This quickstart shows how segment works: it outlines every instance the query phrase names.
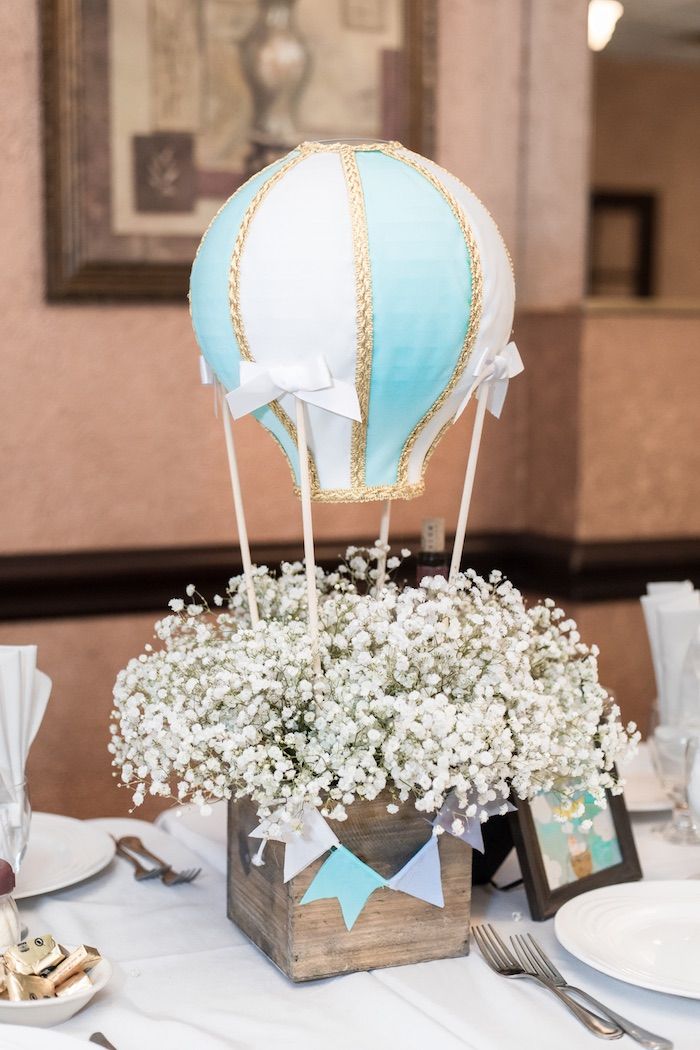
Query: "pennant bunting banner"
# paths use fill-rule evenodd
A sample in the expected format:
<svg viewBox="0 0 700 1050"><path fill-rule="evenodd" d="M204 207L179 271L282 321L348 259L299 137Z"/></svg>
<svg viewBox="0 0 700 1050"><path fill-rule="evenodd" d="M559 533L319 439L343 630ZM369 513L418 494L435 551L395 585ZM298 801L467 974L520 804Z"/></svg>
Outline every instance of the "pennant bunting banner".
<svg viewBox="0 0 700 1050"><path fill-rule="evenodd" d="M319 811L313 807L306 807L303 811L300 821L296 823L289 821L281 822L281 830L279 835L272 835L260 825L250 833L250 837L265 840L270 839L285 843L284 870L284 883L288 882L331 848L340 844L339 840Z"/></svg>
<svg viewBox="0 0 700 1050"><path fill-rule="evenodd" d="M437 907L444 907L439 849L439 828L484 853L481 813L486 813L488 817L513 811L515 807L504 797L482 805L470 799L464 807L459 804L456 793L451 791L433 822L433 834L394 876L386 880L342 845L317 808L307 806L299 819L273 817L250 832L250 837L262 840L260 848L252 863L263 864L262 853L267 839L285 843L284 882L288 882L330 849L331 853L321 867L301 900L302 905L323 899L337 899L348 931L352 928L368 899L375 890L382 887L405 893ZM279 824L279 833L271 835L269 829L270 823Z"/></svg>
<svg viewBox="0 0 700 1050"><path fill-rule="evenodd" d="M484 848L480 814L484 810L489 817L514 811L515 807L505 798L498 799L480 806L476 801L469 801L466 806L460 806L454 790L448 796L434 820L433 825L460 839L483 854Z"/></svg>
<svg viewBox="0 0 700 1050"><path fill-rule="evenodd" d="M370 896L378 888L387 886L387 881L343 846L340 845L333 850L314 878L300 902L303 905L317 900L338 898L346 929L351 930Z"/></svg>
<svg viewBox="0 0 700 1050"><path fill-rule="evenodd" d="M398 873L388 880L388 886L392 889L408 894L440 908L445 907L441 879L441 870L438 839L436 835L432 835L419 851L410 859Z"/></svg>

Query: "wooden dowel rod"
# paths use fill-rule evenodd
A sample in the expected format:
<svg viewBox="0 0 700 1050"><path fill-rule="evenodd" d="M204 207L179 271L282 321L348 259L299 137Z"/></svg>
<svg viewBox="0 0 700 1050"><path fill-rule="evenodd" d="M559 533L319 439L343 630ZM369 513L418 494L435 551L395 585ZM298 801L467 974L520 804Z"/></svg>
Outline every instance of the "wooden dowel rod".
<svg viewBox="0 0 700 1050"><path fill-rule="evenodd" d="M319 647L318 604L315 557L312 520L308 460L308 450L306 432L306 411L304 402L299 398L296 398L296 421L298 450L303 534L308 601L308 621L312 647L313 666L316 673L320 673L321 665Z"/></svg>
<svg viewBox="0 0 700 1050"><path fill-rule="evenodd" d="M484 396L478 400L466 470L456 530L450 569L450 581L453 581L460 569L474 481L485 415L487 408L488 396Z"/></svg>
<svg viewBox="0 0 700 1050"><path fill-rule="evenodd" d="M259 621L259 616L254 586L252 564L239 476L237 465L230 412L222 392L222 415L235 515L245 582L245 586L251 621L254 627Z"/></svg>
<svg viewBox="0 0 700 1050"><path fill-rule="evenodd" d="M380 526L379 539L380 545L384 548L388 547L389 538L391 507L391 500L386 500L383 505ZM386 550L382 550L378 560L378 573L376 585L377 593L383 588L386 580L386 572L387 554Z"/></svg>

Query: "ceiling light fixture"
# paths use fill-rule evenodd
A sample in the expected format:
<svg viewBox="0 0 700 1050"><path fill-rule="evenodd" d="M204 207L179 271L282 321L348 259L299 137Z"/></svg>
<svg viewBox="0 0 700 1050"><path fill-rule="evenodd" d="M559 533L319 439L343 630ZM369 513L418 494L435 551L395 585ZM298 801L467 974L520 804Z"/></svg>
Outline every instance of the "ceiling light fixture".
<svg viewBox="0 0 700 1050"><path fill-rule="evenodd" d="M606 47L613 35L618 21L623 14L624 10L623 4L617 0L590 0L588 11L588 45L590 49L597 52L601 51Z"/></svg>

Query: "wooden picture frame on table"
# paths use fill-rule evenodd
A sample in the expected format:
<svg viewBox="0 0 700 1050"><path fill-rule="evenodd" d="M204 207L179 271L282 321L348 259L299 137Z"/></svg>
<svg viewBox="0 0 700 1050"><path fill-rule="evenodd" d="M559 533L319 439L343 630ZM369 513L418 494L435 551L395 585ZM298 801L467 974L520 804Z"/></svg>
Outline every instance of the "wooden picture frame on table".
<svg viewBox="0 0 700 1050"><path fill-rule="evenodd" d="M106 299L186 300L191 263L203 231L223 203L248 177L304 140L360 137L365 141L393 139L429 157L433 151L437 33L436 0L371 0L343 5L321 0L96 0L39 0L41 14L45 192L46 295L50 301ZM287 116L281 121L256 57L283 23L287 28L281 55L284 77L298 77L297 92L290 102L287 82L279 87Z"/></svg>
<svg viewBox="0 0 700 1050"><path fill-rule="evenodd" d="M539 922L553 916L562 904L583 892L618 883L642 879L642 873L623 795L607 794L607 807L601 810L587 797L583 816L562 822L554 819L554 813L562 804L561 794L541 793L529 802L516 800L516 811L508 815L532 918ZM585 823L592 820L592 827L586 830Z"/></svg>

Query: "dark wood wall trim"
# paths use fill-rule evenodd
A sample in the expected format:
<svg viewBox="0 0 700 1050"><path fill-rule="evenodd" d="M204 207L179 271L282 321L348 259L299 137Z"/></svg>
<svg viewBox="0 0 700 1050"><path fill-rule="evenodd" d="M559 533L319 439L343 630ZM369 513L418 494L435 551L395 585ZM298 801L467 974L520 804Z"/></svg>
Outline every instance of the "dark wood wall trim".
<svg viewBox="0 0 700 1050"><path fill-rule="evenodd" d="M229 577L240 571L240 552L233 546L213 546L10 555L0 557L0 621L106 615L164 611L170 598L181 594L190 581L207 597L223 590ZM579 603L637 598L643 592L648 579L700 579L700 540L685 539L592 543L584 543L529 534L504 533L472 536L467 542L464 563L484 573L497 566L521 589ZM257 563L273 565L300 557L301 544L254 547L253 555ZM339 542L317 544L318 563L331 566L347 544ZM393 544L417 550L418 542L415 538L396 538ZM406 575L413 573L409 562Z"/></svg>

